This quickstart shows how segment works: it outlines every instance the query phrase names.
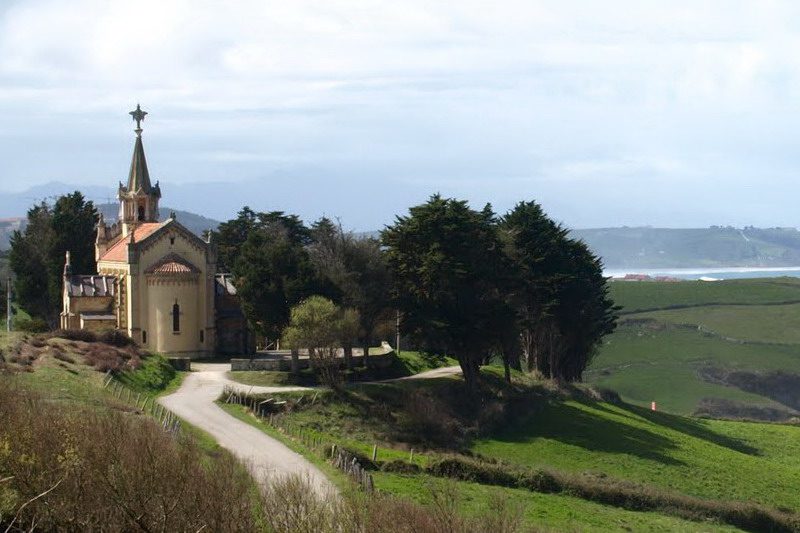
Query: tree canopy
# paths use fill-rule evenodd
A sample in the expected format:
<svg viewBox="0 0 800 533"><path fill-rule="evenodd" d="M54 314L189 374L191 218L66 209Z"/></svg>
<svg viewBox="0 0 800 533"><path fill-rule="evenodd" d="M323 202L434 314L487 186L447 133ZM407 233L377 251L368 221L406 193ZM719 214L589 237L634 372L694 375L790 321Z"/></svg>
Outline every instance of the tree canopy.
<svg viewBox="0 0 800 533"><path fill-rule="evenodd" d="M358 311L351 308L340 308L330 300L321 296L311 296L292 308L290 322L284 331L283 338L285 344L294 349L307 348L315 368L327 385L334 386L339 384L341 375L337 358L337 352L340 347L352 342L358 331L359 323Z"/></svg>
<svg viewBox="0 0 800 533"><path fill-rule="evenodd" d="M584 243L569 238L567 230L551 220L536 202L522 202L498 221L489 205L480 211L470 209L466 202L434 195L428 202L410 209L408 216L400 217L381 234L393 280L393 297L403 316L403 330L413 335L424 349L449 353L458 359L469 387L478 379L478 366L493 354L503 357L508 378L510 366L518 366L520 349L525 357L527 368L557 379L580 380L602 337L614 330L616 315L602 271L602 263Z"/></svg>
<svg viewBox="0 0 800 533"><path fill-rule="evenodd" d="M390 299L391 279L385 256L381 249L380 240L368 237L358 237L342 229L341 225L323 217L312 225L311 231L312 243L308 248L310 257L317 271L334 285L339 292L339 304L358 310L360 319L358 334L353 340L358 342L366 348L373 342L384 340L393 329L394 312Z"/></svg>
<svg viewBox="0 0 800 533"><path fill-rule="evenodd" d="M15 274L16 298L20 306L32 315L47 320L52 326L55 322L62 304L62 279L66 251L70 251L73 272L88 274L96 273L94 241L96 234L97 210L92 202L86 200L79 191L58 198L53 206L43 202L32 207L27 213L27 224L24 231L15 231L11 238L10 265Z"/></svg>
<svg viewBox="0 0 800 533"><path fill-rule="evenodd" d="M514 274L514 290L508 295L516 313L519 336L528 370L537 370L547 377L579 381L603 336L613 331L616 319L614 304L608 296L608 287L602 273L602 263L583 242L569 238L567 230L549 218L536 202L521 202L500 221L501 232Z"/></svg>
<svg viewBox="0 0 800 533"><path fill-rule="evenodd" d="M308 297L317 294L336 296L336 289L329 281L318 273L310 260L306 247L311 242L310 231L298 217L280 212L256 213L245 207L235 219L222 224L215 236L221 264L233 272L243 311L254 330L269 338L278 339L289 321L291 307Z"/></svg>
<svg viewBox="0 0 800 533"><path fill-rule="evenodd" d="M468 386L473 387L478 377L479 367L488 352L498 344L502 317L507 316L502 287L506 273L505 259L498 235L495 217L489 205L481 211L471 210L466 202L434 195L427 203L411 208L408 216L397 217L396 222L381 233L394 282L393 297L402 314L402 328L427 349L435 352L451 354L458 359Z"/></svg>

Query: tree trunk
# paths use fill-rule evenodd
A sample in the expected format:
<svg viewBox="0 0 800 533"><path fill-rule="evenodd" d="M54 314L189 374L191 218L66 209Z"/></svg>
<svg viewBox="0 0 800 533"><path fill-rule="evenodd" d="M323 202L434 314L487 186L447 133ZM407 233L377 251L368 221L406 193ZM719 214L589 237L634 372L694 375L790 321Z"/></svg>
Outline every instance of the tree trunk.
<svg viewBox="0 0 800 533"><path fill-rule="evenodd" d="M295 348L291 348L291 373L295 375L299 375L299 351Z"/></svg>
<svg viewBox="0 0 800 533"><path fill-rule="evenodd" d="M465 359L463 360L459 360L459 364L461 367L467 389L470 394L474 394L476 390L479 377L479 365L471 359Z"/></svg>
<svg viewBox="0 0 800 533"><path fill-rule="evenodd" d="M349 371L353 368L353 364L352 360L353 354L353 349L351 345L347 345L343 347L343 351L345 366Z"/></svg>
<svg viewBox="0 0 800 533"><path fill-rule="evenodd" d="M504 369L505 379L507 383L511 384L511 379L510 364L507 356L503 357Z"/></svg>
<svg viewBox="0 0 800 533"><path fill-rule="evenodd" d="M366 344L363 347L363 351L362 366L366 368L368 365L367 359L369 354L369 346L370 345Z"/></svg>

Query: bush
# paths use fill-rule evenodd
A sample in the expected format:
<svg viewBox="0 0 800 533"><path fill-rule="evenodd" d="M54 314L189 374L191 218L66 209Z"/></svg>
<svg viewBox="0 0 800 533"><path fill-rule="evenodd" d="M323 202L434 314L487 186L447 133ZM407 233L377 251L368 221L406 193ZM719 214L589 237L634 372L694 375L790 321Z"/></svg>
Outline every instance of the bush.
<svg viewBox="0 0 800 533"><path fill-rule="evenodd" d="M511 533L520 530L521 516L519 509L511 508L498 494L491 497L487 508L477 518L467 519L458 514L459 493L454 485L446 482L434 483L429 488L432 504L425 506L406 500L379 493L368 496L360 492L350 491L338 496L331 494L320 494L306 478L291 476L276 481L264 492L263 509L268 529L277 533L338 533L343 531L361 533L451 533L455 532L474 533L482 532Z"/></svg>
<svg viewBox="0 0 800 533"><path fill-rule="evenodd" d="M17 318L13 324L15 330L28 333L43 333L49 331L50 329L46 321L39 318L26 318Z"/></svg>
<svg viewBox="0 0 800 533"><path fill-rule="evenodd" d="M106 330L99 335L99 341L113 346L122 348L136 345L136 342L129 336L125 333L119 330Z"/></svg>
<svg viewBox="0 0 800 533"><path fill-rule="evenodd" d="M192 441L172 437L151 420L112 412L101 414L80 409L64 412L45 405L34 395L22 389L4 386L0 390L0 479L13 476L0 486L0 529L55 531L255 531L257 515L249 476L226 454L210 460L204 458Z"/></svg>
<svg viewBox="0 0 800 533"><path fill-rule="evenodd" d="M97 342L97 336L93 331L78 329L59 329L51 334L55 337L75 341L91 343Z"/></svg>

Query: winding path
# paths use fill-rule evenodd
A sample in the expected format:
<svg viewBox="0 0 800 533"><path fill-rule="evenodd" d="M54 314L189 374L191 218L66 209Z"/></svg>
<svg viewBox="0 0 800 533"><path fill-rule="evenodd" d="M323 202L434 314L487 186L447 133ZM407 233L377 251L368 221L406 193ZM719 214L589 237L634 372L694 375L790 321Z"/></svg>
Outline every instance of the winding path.
<svg viewBox="0 0 800 533"><path fill-rule="evenodd" d="M274 392L304 389L300 387L251 387L233 382L225 376L231 365L221 364L203 364L193 363L193 371L188 375L175 393L160 398L159 402L176 415L213 436L217 442L244 463L254 477L263 487L274 477L295 474L305 475L321 495L336 489L320 470L300 455L292 451L282 443L250 425L228 414L215 403L221 394L225 385L252 392Z"/></svg>
<svg viewBox="0 0 800 533"><path fill-rule="evenodd" d="M226 386L246 393L261 393L314 390L308 387L290 386L252 386L239 383L228 378L227 374L230 370L230 364L192 363L192 372L187 376L177 391L159 399L159 403L181 418L212 435L220 446L228 450L247 466L254 477L263 487L274 477L296 474L306 477L321 495L336 491L335 487L319 469L299 454L291 450L282 443L254 427L228 414L215 403ZM430 379L455 375L461 372L458 366L441 368L398 379Z"/></svg>

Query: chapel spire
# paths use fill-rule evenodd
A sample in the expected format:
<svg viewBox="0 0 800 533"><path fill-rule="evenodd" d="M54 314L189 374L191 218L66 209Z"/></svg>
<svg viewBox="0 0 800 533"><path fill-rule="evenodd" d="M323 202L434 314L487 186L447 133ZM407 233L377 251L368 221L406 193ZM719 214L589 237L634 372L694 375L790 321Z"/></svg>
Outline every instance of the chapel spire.
<svg viewBox="0 0 800 533"><path fill-rule="evenodd" d="M142 131L141 124L147 114L138 103L136 109L129 113L136 123L136 136L133 154L126 187L120 183L118 196L120 203L120 213L119 218L123 225L123 233L126 234L131 227L141 222L158 222L158 202L161 197L159 183L152 187L141 137Z"/></svg>

